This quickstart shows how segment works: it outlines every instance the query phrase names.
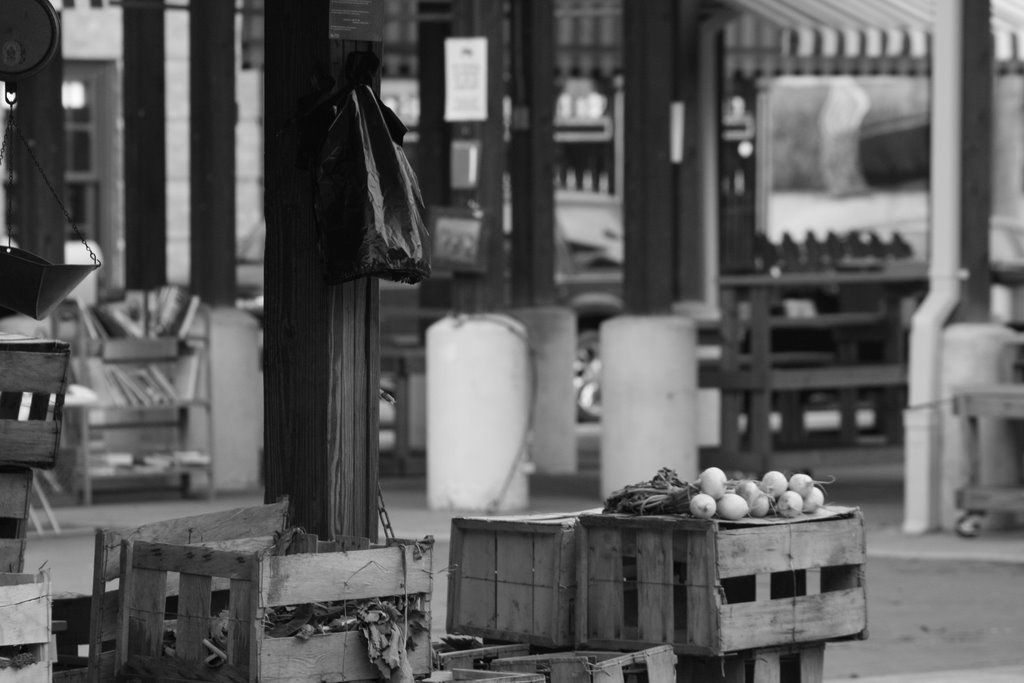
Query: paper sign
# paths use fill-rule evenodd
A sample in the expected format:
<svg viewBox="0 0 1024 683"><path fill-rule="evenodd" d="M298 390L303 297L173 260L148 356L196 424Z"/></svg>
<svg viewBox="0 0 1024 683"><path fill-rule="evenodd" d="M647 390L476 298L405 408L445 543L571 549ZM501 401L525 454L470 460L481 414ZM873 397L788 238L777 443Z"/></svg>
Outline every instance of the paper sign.
<svg viewBox="0 0 1024 683"><path fill-rule="evenodd" d="M444 271L478 273L484 272L486 267L486 253L483 248L483 221L481 215L470 210L445 207L432 207L430 211L430 232L432 236L431 253L432 268L436 271Z"/></svg>
<svg viewBox="0 0 1024 683"><path fill-rule="evenodd" d="M483 37L458 37L445 39L445 120L449 122L482 121L488 119L487 102L487 58L488 40Z"/></svg>
<svg viewBox="0 0 1024 683"><path fill-rule="evenodd" d="M330 0L329 13L329 38L333 40L357 40L381 42L383 35L385 0Z"/></svg>

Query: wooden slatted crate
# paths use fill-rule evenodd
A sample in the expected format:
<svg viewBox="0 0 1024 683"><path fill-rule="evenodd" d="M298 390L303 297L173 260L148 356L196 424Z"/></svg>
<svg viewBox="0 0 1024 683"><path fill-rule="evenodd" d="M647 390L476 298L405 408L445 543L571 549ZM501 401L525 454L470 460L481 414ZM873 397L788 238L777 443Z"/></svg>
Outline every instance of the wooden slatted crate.
<svg viewBox="0 0 1024 683"><path fill-rule="evenodd" d="M671 642L679 654L713 656L750 649L865 636L867 623L865 583L865 538L860 509L831 507L827 511L792 519L768 518L732 522L676 516L583 515L577 528L579 559L577 634L580 644L595 648L633 650Z"/></svg>
<svg viewBox="0 0 1024 683"><path fill-rule="evenodd" d="M560 652L518 657L500 658L491 662L491 671L530 673L544 673L549 683L641 683L676 683L676 656L671 645L663 645L630 653L593 651ZM686 678L685 681L702 680Z"/></svg>
<svg viewBox="0 0 1024 683"><path fill-rule="evenodd" d="M734 683L738 681L748 681L752 683L821 683L824 675L824 642L806 645L748 650L721 657L704 658L698 657L680 657L677 667L679 681L699 681L703 683Z"/></svg>
<svg viewBox="0 0 1024 683"><path fill-rule="evenodd" d="M17 573L23 570L29 504L32 487L33 475L31 468L0 466L0 572ZM0 443L0 453L3 447Z"/></svg>
<svg viewBox="0 0 1024 683"><path fill-rule="evenodd" d="M0 573L0 656L9 659L19 653L32 657L35 662L22 666L8 666L0 669L0 683L45 683L51 680L50 642L51 630L50 579L44 571L38 574Z"/></svg>
<svg viewBox="0 0 1024 683"><path fill-rule="evenodd" d="M574 643L574 607L576 596L575 514L453 518L451 527L450 566L446 629L449 633L472 635L503 641L527 643L548 648L572 647Z"/></svg>
<svg viewBox="0 0 1024 683"><path fill-rule="evenodd" d="M499 658L529 655L530 645L523 643L482 646L468 649L434 653L435 663L436 668L443 671L448 671L456 669L473 669L484 670L488 669L491 662Z"/></svg>
<svg viewBox="0 0 1024 683"><path fill-rule="evenodd" d="M413 674L428 674L431 670L429 639L432 541L406 542L397 545L354 551L277 555L128 540L122 544L120 617L122 634L117 643L117 676L142 680L165 679L307 683L335 682L377 679L381 674L370 660L365 639L359 631L317 633L306 639L270 636L264 630L264 618L272 607L313 603L357 602L377 597L410 597L425 614L428 631L415 640L418 646L407 652ZM203 641L209 638L211 581L216 578L230 579L225 662L214 668L203 662L211 654ZM169 573L179 573L174 653L166 653L162 644L168 616L163 600Z"/></svg>
<svg viewBox="0 0 1024 683"><path fill-rule="evenodd" d="M48 469L54 467L59 449L64 398L67 386L67 374L71 348L66 342L37 339L13 333L0 333L0 465L17 465Z"/></svg>

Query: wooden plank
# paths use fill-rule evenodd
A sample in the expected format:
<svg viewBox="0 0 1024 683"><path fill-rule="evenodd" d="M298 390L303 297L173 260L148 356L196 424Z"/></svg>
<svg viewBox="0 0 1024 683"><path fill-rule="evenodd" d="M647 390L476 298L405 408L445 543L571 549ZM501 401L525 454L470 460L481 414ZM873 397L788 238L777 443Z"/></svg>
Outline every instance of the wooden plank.
<svg viewBox="0 0 1024 683"><path fill-rule="evenodd" d="M1019 487L1009 488L1004 488L992 486L969 486L959 491L957 507L962 510L994 512L993 511L1005 512L1024 511L1024 488Z"/></svg>
<svg viewBox="0 0 1024 683"><path fill-rule="evenodd" d="M200 662L209 654L202 643L203 639L208 638L211 630L210 606L212 577L199 574L182 574L179 581L179 592L177 618L175 632L175 647L176 657L191 661Z"/></svg>
<svg viewBox="0 0 1024 683"><path fill-rule="evenodd" d="M497 627L497 605L494 578L496 570L496 540L493 532L481 532L458 529L454 524L450 557L454 580L449 587L449 609L447 617L447 630L456 634L466 627L492 629Z"/></svg>
<svg viewBox="0 0 1024 683"><path fill-rule="evenodd" d="M263 606L296 604L315 601L346 600L357 600L371 597L429 592L432 584L430 552L406 565L401 548L386 548L361 551L308 555L273 556L265 558L265 583L260 588Z"/></svg>
<svg viewBox="0 0 1024 683"><path fill-rule="evenodd" d="M964 394L956 397L958 414L968 416L980 416L1010 418L1024 418L1024 395L1008 393L996 388L990 393L985 394L981 393Z"/></svg>
<svg viewBox="0 0 1024 683"><path fill-rule="evenodd" d="M496 552L495 595L502 626L507 630L527 634L531 633L534 625L534 547L532 534L519 533L502 533L497 537Z"/></svg>
<svg viewBox="0 0 1024 683"><path fill-rule="evenodd" d="M324 680L339 681L377 680L381 676L379 671L369 658L365 640L360 632L343 632L316 635L305 641L297 638L262 638L259 662L259 681L266 683L276 681L302 683L319 683ZM415 674L425 674L431 670L429 648L421 647L408 653L410 666Z"/></svg>
<svg viewBox="0 0 1024 683"><path fill-rule="evenodd" d="M288 500L284 499L276 503L233 509L204 514L154 522L142 526L99 530L96 557L102 560L100 575L105 582L117 578L119 573L119 549L122 540L132 540L158 542L168 544L192 544L233 539L258 537L284 530L287 524Z"/></svg>
<svg viewBox="0 0 1024 683"><path fill-rule="evenodd" d="M33 664L16 670L12 669L5 669L0 677L3 683L40 683L40 681L51 681L52 672L52 666L50 661L40 661Z"/></svg>
<svg viewBox="0 0 1024 683"><path fill-rule="evenodd" d="M490 683L546 683L546 677L542 674L506 673L487 671L468 670L456 669L452 671L452 680L457 681L487 681Z"/></svg>
<svg viewBox="0 0 1024 683"><path fill-rule="evenodd" d="M819 368L799 368L773 369L770 374L771 386L777 390L797 390L830 389L846 387L879 387L904 385L907 380L907 367L902 364L861 364L850 366L835 366Z"/></svg>
<svg viewBox="0 0 1024 683"><path fill-rule="evenodd" d="M778 683L781 679L781 668L780 655L778 651L771 650L757 652L753 658L753 678L752 683Z"/></svg>
<svg viewBox="0 0 1024 683"><path fill-rule="evenodd" d="M249 665L252 630L248 625L253 623L252 602L252 593L256 590L253 582L236 579L231 581L229 592L227 653L229 661L243 667Z"/></svg>
<svg viewBox="0 0 1024 683"><path fill-rule="evenodd" d="M123 665L132 654L159 657L162 653L165 614L164 610L167 574L163 571L144 569L133 569L125 574L122 599L125 601L120 611L121 633L117 643L117 660ZM122 555L127 567L131 565L131 543L126 543Z"/></svg>
<svg viewBox="0 0 1024 683"><path fill-rule="evenodd" d="M17 573L23 570L24 555L27 541L23 538L16 538L12 539L0 538L0 572L8 572Z"/></svg>
<svg viewBox="0 0 1024 683"><path fill-rule="evenodd" d="M8 348L0 348L0 392L54 394L64 394L67 384L67 370L70 358L70 345L62 344L63 349L49 352L12 350Z"/></svg>
<svg viewBox="0 0 1024 683"><path fill-rule="evenodd" d="M551 647L564 647L575 644L574 613L577 594L576 547L576 532L567 530L559 536L551 570L555 579L551 588L555 596L550 613L546 613L546 608L538 611L537 627L552 635ZM535 601L541 601L543 596L535 594ZM543 588L539 587L537 592L543 592ZM541 542L542 537L537 537L537 541ZM535 559L540 554L535 552Z"/></svg>
<svg viewBox="0 0 1024 683"><path fill-rule="evenodd" d="M640 640L655 642L672 642L674 637L674 627L673 534L672 530L637 530L637 543L638 636Z"/></svg>
<svg viewBox="0 0 1024 683"><path fill-rule="evenodd" d="M471 669L480 668L475 665L478 661L487 666L500 659L513 658L528 655L531 647L525 643L513 643L515 644L485 646L466 650L460 650L448 652L440 652L435 655L438 661L440 670L465 669Z"/></svg>
<svg viewBox="0 0 1024 683"><path fill-rule="evenodd" d="M216 550L200 546L184 546L161 543L151 543L137 540L134 545L133 568L140 569L179 572L183 574L224 577L232 579L251 579L259 559L255 554Z"/></svg>
<svg viewBox="0 0 1024 683"><path fill-rule="evenodd" d="M727 652L786 644L818 641L860 634L866 627L866 597L863 587L845 590L762 602L743 603L721 606L721 639L718 651Z"/></svg>
<svg viewBox="0 0 1024 683"><path fill-rule="evenodd" d="M24 421L8 420L0 420L0 443L3 443L3 461L6 466L15 464L43 468L52 468L55 462L56 454L59 447L60 422L49 420L28 420Z"/></svg>
<svg viewBox="0 0 1024 683"><path fill-rule="evenodd" d="M720 620L721 598L718 588L716 536L714 528L709 528L702 534L690 534L688 538L688 551L686 569L686 624L685 641L676 640L677 644L694 645L720 651L721 627Z"/></svg>
<svg viewBox="0 0 1024 683"><path fill-rule="evenodd" d="M32 486L33 474L32 470L27 468L0 468L0 518L25 519L27 515L30 494Z"/></svg>
<svg viewBox="0 0 1024 683"><path fill-rule="evenodd" d="M582 643L594 639L613 639L622 637L624 609L621 533L618 528L593 527L586 530L580 537L581 550L586 556L586 576L580 576L579 586L582 590L579 609L585 610L587 616L586 631L576 633Z"/></svg>
<svg viewBox="0 0 1024 683"><path fill-rule="evenodd" d="M51 638L50 617L50 582L47 575L17 574L0 575L0 646L10 646L40 644L48 644Z"/></svg>
<svg viewBox="0 0 1024 683"><path fill-rule="evenodd" d="M824 676L824 656L825 644L821 644L804 646L800 648L800 663L799 667L800 671L800 681L803 683L821 683Z"/></svg>
<svg viewBox="0 0 1024 683"><path fill-rule="evenodd" d="M721 530L718 537L718 576L723 579L732 577L828 566L862 564L866 561L862 550L864 530L860 518L851 518L787 525L761 526L754 528Z"/></svg>

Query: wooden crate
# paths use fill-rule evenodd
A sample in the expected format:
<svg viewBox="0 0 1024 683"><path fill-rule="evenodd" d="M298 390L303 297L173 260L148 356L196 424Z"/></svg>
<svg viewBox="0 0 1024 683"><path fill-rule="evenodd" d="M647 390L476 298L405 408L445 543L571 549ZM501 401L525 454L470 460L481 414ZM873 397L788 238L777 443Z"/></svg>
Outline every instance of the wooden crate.
<svg viewBox="0 0 1024 683"><path fill-rule="evenodd" d="M0 461L0 465L18 465L49 469L55 466L60 444L60 433L70 351L70 346L66 342L43 340L10 333L0 333Z"/></svg>
<svg viewBox="0 0 1024 683"><path fill-rule="evenodd" d="M491 664L491 670L507 672L534 673L544 673L550 683L676 683L676 655L671 645L663 645L631 653L593 651L559 652L537 655L496 659ZM682 679L687 681L704 679Z"/></svg>
<svg viewBox="0 0 1024 683"><path fill-rule="evenodd" d="M9 466L0 466L0 572L17 573L22 571L26 540L27 522L29 514L29 504L32 488L33 474L31 469L25 467ZM0 443L0 452L4 447Z"/></svg>
<svg viewBox="0 0 1024 683"><path fill-rule="evenodd" d="M810 645L756 649L731 654L727 656L706 658L682 656L677 663L678 681L709 683L821 683L823 679L825 643L815 643Z"/></svg>
<svg viewBox="0 0 1024 683"><path fill-rule="evenodd" d="M114 679L115 644L119 634L119 592L116 582L120 576L121 544L124 539L196 545L229 543L233 545L244 544L250 549L273 546L275 536L287 528L288 501L287 496L277 503L222 510L204 514L158 521L135 527L96 529L92 593L88 595L63 595L53 600L53 617L66 623L66 628L55 633L59 666L54 675L55 680L77 681L76 676L85 675L90 683L101 683ZM215 610L227 603L228 586L214 585ZM175 611L177 597L176 586L172 583L168 588L166 608ZM79 653L84 645L88 652L87 663L83 663Z"/></svg>
<svg viewBox="0 0 1024 683"><path fill-rule="evenodd" d="M431 672L429 636L432 540L355 551L277 555L125 540L122 549L120 636L117 645L117 675L143 680L177 678L186 680L315 683L379 679L379 669L370 661L365 640L359 631L317 634L305 640L293 637L271 637L264 631L264 619L271 607L312 603L356 602L378 597L409 596L426 615L428 629L407 654L414 675ZM213 669L203 662L209 654L204 644L210 625L210 585L213 578L231 579L225 663ZM177 615L168 615L163 597L169 573L179 573ZM168 616L176 616L176 650L171 656L164 652L163 637Z"/></svg>
<svg viewBox="0 0 1024 683"><path fill-rule="evenodd" d="M0 683L43 683L51 680L50 646L51 632L50 578L44 571L38 574L0 573L0 656L9 657L18 652L28 653L36 659L35 663L17 668L11 667L0 669Z"/></svg>
<svg viewBox="0 0 1024 683"><path fill-rule="evenodd" d="M435 669L446 671L457 669L472 669L485 670L489 668L490 663L496 659L500 658L529 655L530 645L523 643L502 645L490 645L461 650L434 653Z"/></svg>
<svg viewBox="0 0 1024 683"><path fill-rule="evenodd" d="M576 514L453 518L451 527L450 566L446 628L449 633L473 635L496 640L526 643L547 648L573 647L574 642L574 606L576 598L576 557L575 552Z"/></svg>
<svg viewBox="0 0 1024 683"><path fill-rule="evenodd" d="M864 636L867 624L864 566L865 546L863 519L859 509L831 507L826 511L793 519L769 518L732 522L676 516L583 515L577 528L579 559L577 634L580 643L592 648L631 650L671 642L679 654L716 656L735 651Z"/></svg>

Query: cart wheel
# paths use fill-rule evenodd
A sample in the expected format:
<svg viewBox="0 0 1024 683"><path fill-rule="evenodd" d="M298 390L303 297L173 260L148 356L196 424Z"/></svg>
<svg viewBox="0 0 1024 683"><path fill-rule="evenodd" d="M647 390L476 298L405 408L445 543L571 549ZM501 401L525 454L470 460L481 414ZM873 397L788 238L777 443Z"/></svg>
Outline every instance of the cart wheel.
<svg viewBox="0 0 1024 683"><path fill-rule="evenodd" d="M965 538L972 538L977 536L980 529L983 513L971 512L966 513L957 521L955 529L958 535Z"/></svg>

